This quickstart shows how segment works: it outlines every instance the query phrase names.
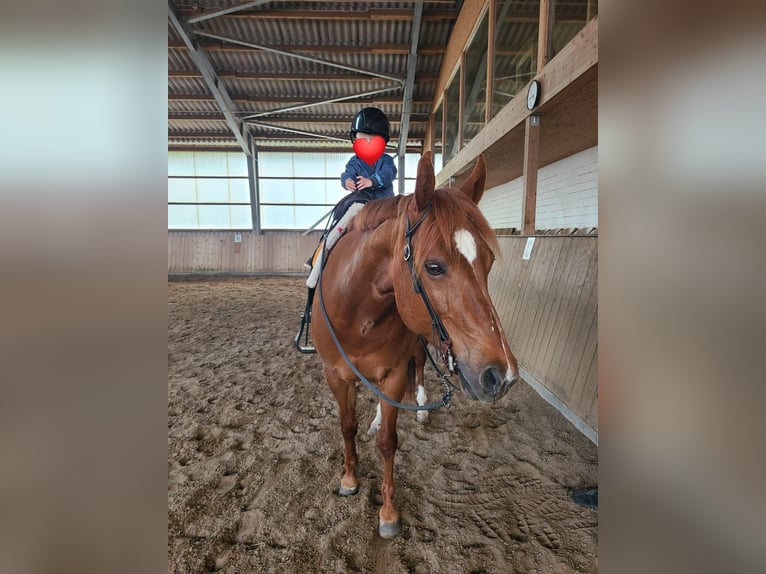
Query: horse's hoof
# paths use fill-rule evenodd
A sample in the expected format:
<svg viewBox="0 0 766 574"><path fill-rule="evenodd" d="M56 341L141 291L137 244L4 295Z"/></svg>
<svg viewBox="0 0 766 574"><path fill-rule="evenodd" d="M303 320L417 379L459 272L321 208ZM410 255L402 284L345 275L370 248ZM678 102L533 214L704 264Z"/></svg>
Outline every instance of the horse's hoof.
<svg viewBox="0 0 766 574"><path fill-rule="evenodd" d="M401 520L397 520L393 522L389 522L379 521L379 534L382 538L386 539L390 539L394 538L400 534L402 530Z"/></svg>
<svg viewBox="0 0 766 574"><path fill-rule="evenodd" d="M353 487L345 487L341 485L338 492L338 496L345 497L355 495L358 493L358 485Z"/></svg>

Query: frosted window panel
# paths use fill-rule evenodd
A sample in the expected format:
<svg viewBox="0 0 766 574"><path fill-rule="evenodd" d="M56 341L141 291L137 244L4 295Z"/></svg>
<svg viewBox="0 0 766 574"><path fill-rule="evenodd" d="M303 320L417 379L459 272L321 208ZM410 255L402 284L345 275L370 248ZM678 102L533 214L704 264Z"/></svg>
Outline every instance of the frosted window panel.
<svg viewBox="0 0 766 574"><path fill-rule="evenodd" d="M247 166L248 156L243 153L229 152L228 154L228 176L247 176L248 174Z"/></svg>
<svg viewBox="0 0 766 574"><path fill-rule="evenodd" d="M168 176L183 175L195 175L194 159L193 152L168 152Z"/></svg>
<svg viewBox="0 0 766 574"><path fill-rule="evenodd" d="M224 179L197 179L197 196L199 202L212 202L225 203L229 202L228 185L228 180Z"/></svg>
<svg viewBox="0 0 766 574"><path fill-rule="evenodd" d="M195 181L194 179L168 179L168 202L196 202Z"/></svg>
<svg viewBox="0 0 766 574"><path fill-rule="evenodd" d="M350 192L342 187L339 182L328 183L327 198L327 203L333 205L337 203L341 199Z"/></svg>
<svg viewBox="0 0 766 574"><path fill-rule="evenodd" d="M277 206L261 205L261 227L265 229L294 229L294 206Z"/></svg>
<svg viewBox="0 0 766 574"><path fill-rule="evenodd" d="M293 190L293 184L292 180L261 180L260 196L262 203L291 203L294 201Z"/></svg>
<svg viewBox="0 0 766 574"><path fill-rule="evenodd" d="M286 152L264 152L259 154L258 164L260 177L293 177L293 160L292 153Z"/></svg>
<svg viewBox="0 0 766 574"><path fill-rule="evenodd" d="M323 206L298 206L296 209L296 220L295 227L298 229L306 229L321 221L315 228L324 229L326 225L326 215L330 208Z"/></svg>
<svg viewBox="0 0 766 574"><path fill-rule="evenodd" d="M168 229L194 229L198 227L197 216L197 206L191 205L168 205Z"/></svg>
<svg viewBox="0 0 766 574"><path fill-rule="evenodd" d="M405 178L415 178L417 174L417 166L421 156L420 154L409 153L405 155ZM433 162L433 155L432 160Z"/></svg>
<svg viewBox="0 0 766 574"><path fill-rule="evenodd" d="M226 176L228 171L227 156L226 152L196 152L195 157L196 175L201 176Z"/></svg>
<svg viewBox="0 0 766 574"><path fill-rule="evenodd" d="M295 180L295 203L303 203L322 204L326 203L326 188L324 180Z"/></svg>
<svg viewBox="0 0 766 574"><path fill-rule="evenodd" d="M249 203L250 201L249 180L245 179L229 179L230 201L234 203Z"/></svg>
<svg viewBox="0 0 766 574"><path fill-rule="evenodd" d="M203 205L198 206L199 220L199 228L205 229L228 228L230 227L230 209L228 205L216 206L210 206Z"/></svg>
<svg viewBox="0 0 766 574"><path fill-rule="evenodd" d="M435 153L433 157L435 173L439 173L443 167L443 154L441 153Z"/></svg>
<svg viewBox="0 0 766 574"><path fill-rule="evenodd" d="M345 167L347 163L351 158L354 155L352 146L349 142L349 153L340 153L326 154L326 173L328 177L335 177L339 178L341 174L345 171Z"/></svg>
<svg viewBox="0 0 766 574"><path fill-rule="evenodd" d="M231 228L241 228L252 229L252 214L250 206L238 205L234 205L230 207L231 217Z"/></svg>
<svg viewBox="0 0 766 574"><path fill-rule="evenodd" d="M295 175L303 177L324 177L326 174L326 162L323 154L303 153L296 153L294 159Z"/></svg>
<svg viewBox="0 0 766 574"><path fill-rule="evenodd" d="M404 194L406 195L414 193L415 189L415 185L416 181L415 180L405 179L404 188Z"/></svg>

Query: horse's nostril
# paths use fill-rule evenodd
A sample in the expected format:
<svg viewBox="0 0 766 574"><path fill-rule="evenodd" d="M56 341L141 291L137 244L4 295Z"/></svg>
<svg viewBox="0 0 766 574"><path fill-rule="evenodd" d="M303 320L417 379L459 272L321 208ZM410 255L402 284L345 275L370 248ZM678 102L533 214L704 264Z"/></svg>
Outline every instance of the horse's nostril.
<svg viewBox="0 0 766 574"><path fill-rule="evenodd" d="M494 367L488 367L481 373L481 383L483 387L494 394L498 390L502 383L502 378L499 370Z"/></svg>

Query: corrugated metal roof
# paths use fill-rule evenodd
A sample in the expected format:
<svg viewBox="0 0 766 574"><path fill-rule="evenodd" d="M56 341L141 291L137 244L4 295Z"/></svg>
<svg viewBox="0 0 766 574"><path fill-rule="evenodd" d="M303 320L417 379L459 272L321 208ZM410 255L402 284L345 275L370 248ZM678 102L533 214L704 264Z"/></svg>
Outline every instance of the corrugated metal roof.
<svg viewBox="0 0 766 574"><path fill-rule="evenodd" d="M234 102L234 114L239 118L264 113L250 129L260 146L293 147L327 149L347 143L350 121L362 106L373 105L382 109L391 121L392 143L396 145L401 127L402 104L415 1L338 1L268 2L256 7L194 22L196 17L243 4L243 0L175 0L175 6L218 76L220 86ZM169 146L198 146L238 145L211 92L182 39L171 24L168 33ZM418 57L407 145L422 146L428 116L444 51L460 5L454 0L425 1L419 46L425 52ZM347 101L323 103L287 111L283 109L347 97ZM240 42L271 48L288 54L245 46ZM394 79L374 76L379 73Z"/></svg>
<svg viewBox="0 0 766 574"><path fill-rule="evenodd" d="M244 0L170 0L218 77L218 85L233 102L232 112L254 136L261 147L316 149L348 148L348 129L353 116L364 106L373 105L382 109L391 121L392 144L398 143L415 2L377 0L268 2L256 7L198 20L202 16L244 4ZM168 135L170 147L238 147L237 140L182 37L168 21ZM422 147L442 61L462 0L435 0L424 2L407 147ZM506 9L507 19L499 28L497 48L500 52L495 62L495 78L518 76L528 65L522 52L536 42L539 0L498 0L498 11ZM586 15L586 1L556 3L552 33L552 45L556 51L581 27ZM513 93L526 79L498 81L493 89ZM253 119L260 125L250 124L246 117L267 112L265 116ZM240 43L265 47L269 50L245 46ZM365 96L360 95L385 89L389 90ZM340 102L326 102L340 98L350 98ZM379 73L394 79L372 76ZM475 109L481 113L483 102Z"/></svg>

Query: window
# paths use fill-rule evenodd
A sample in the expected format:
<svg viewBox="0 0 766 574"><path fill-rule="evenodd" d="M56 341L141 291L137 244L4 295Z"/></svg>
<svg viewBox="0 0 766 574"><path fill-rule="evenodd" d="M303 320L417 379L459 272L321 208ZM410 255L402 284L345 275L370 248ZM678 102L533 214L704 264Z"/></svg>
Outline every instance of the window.
<svg viewBox="0 0 766 574"><path fill-rule="evenodd" d="M459 67L449 84L445 92L444 103L445 124L444 133L444 162L446 163L455 156L460 146L459 137L459 106L460 84L460 70Z"/></svg>
<svg viewBox="0 0 766 574"><path fill-rule="evenodd" d="M168 151L168 229L252 229L252 223L247 165L248 157L242 152L188 152Z"/></svg>
<svg viewBox="0 0 766 574"><path fill-rule="evenodd" d="M435 172L437 173L443 168L443 139L442 135L443 129L443 106L441 102L435 112L433 118L433 142L434 164Z"/></svg>
<svg viewBox="0 0 766 574"><path fill-rule="evenodd" d="M348 192L340 186L340 177L350 156L344 153L274 152L259 152L258 157L258 187L260 195L260 216L262 229L306 229L315 225L321 228L322 222L336 203Z"/></svg>
<svg viewBox="0 0 766 574"><path fill-rule="evenodd" d="M493 91L491 116L493 117L520 92L537 72L537 58L540 4L538 0L527 1L509 0L497 0L495 15L495 30L494 34L495 50L493 65Z"/></svg>
<svg viewBox="0 0 766 574"><path fill-rule="evenodd" d="M485 122L487 71L488 33L489 16L485 13L465 53L465 69L463 74L464 84L464 112L462 116L463 128L463 145L467 144L483 127Z"/></svg>
<svg viewBox="0 0 766 574"><path fill-rule="evenodd" d="M273 152L258 152L258 186L260 201L261 229L304 230L310 228L323 229L330 213L336 203L349 192L341 186L340 178L352 153ZM412 193L417 172L418 154L405 154L405 193ZM393 182L396 194L397 183Z"/></svg>
<svg viewBox="0 0 766 574"><path fill-rule="evenodd" d="M253 229L252 209L247 168L248 155L236 152L185 152L169 151L168 156L168 229ZM262 152L257 153L258 175L256 186L258 197L260 228L264 230L304 230L310 228L323 228L330 213L337 202L348 193L340 184L340 177L352 153ZM405 194L414 192L419 154L405 154Z"/></svg>
<svg viewBox="0 0 766 574"><path fill-rule="evenodd" d="M598 3L594 0L571 0L567 2L555 2L552 6L552 23L550 33L550 59L554 56L593 18L598 14Z"/></svg>

